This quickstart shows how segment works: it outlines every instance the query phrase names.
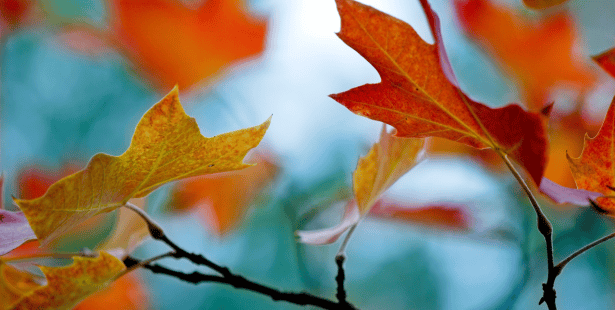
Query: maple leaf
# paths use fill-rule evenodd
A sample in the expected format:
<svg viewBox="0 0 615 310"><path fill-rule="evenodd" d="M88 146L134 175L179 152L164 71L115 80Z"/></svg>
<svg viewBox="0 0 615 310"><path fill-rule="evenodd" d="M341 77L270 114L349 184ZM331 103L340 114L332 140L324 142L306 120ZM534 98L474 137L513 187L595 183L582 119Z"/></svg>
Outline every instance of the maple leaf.
<svg viewBox="0 0 615 310"><path fill-rule="evenodd" d="M244 169L215 175L199 177L178 182L172 193L171 205L173 210L181 211L186 210L197 210L205 222L219 235L224 235L238 224L250 203L261 190L274 179L279 169L275 164L272 159L260 153L255 153L248 161L253 162L257 165Z"/></svg>
<svg viewBox="0 0 615 310"><path fill-rule="evenodd" d="M353 174L353 188L355 199L347 204L345 212L341 222L335 227L317 231L301 231L297 232L301 242L315 244L322 244L334 242L348 228L358 223L362 217L366 215L383 193L401 177L418 163L422 158L425 143L423 139L402 138L394 136L394 132L388 133L384 124L383 125L379 141L373 145L366 156L360 158Z"/></svg>
<svg viewBox="0 0 615 310"><path fill-rule="evenodd" d="M44 245L62 233L96 214L111 211L125 204L129 199L144 197L152 191L166 183L188 177L241 169L251 166L241 161L248 151L258 145L269 125L270 119L257 126L223 134L210 138L203 137L194 119L186 115L179 101L177 86L143 116L136 128L130 146L125 153L118 157L100 153L94 156L85 169L62 179L52 185L42 197L30 200L14 199L15 203L21 208L42 245Z"/></svg>
<svg viewBox="0 0 615 310"><path fill-rule="evenodd" d="M606 71L612 76L615 77L615 48L612 48L598 55L592 57L594 61L595 61Z"/></svg>
<svg viewBox="0 0 615 310"><path fill-rule="evenodd" d="M190 8L180 1L152 0L142 1L126 0L110 0L112 27L115 33L115 39L120 45L120 49L124 51L134 63L163 90L178 84L184 88L190 88L197 83L218 74L231 64L247 58L259 55L264 50L266 22L250 16L245 12L244 0L210 0L202 2L197 8Z"/></svg>
<svg viewBox="0 0 615 310"><path fill-rule="evenodd" d="M50 267L40 266L47 280L47 284L39 287L27 293L8 309L16 310L23 309L70 309L86 297L104 288L108 285L126 268L122 261L101 250L96 258L87 258L75 256L73 264L65 267Z"/></svg>
<svg viewBox="0 0 615 310"><path fill-rule="evenodd" d="M609 197L614 197L615 193L615 150L613 146L615 142L615 97L608 110L602 126L596 136L593 139L586 135L583 150L581 154L578 158L573 158L567 155L570 167L578 189L600 193L608 197L601 197L595 199L604 213L611 214L615 213L615 201Z"/></svg>
<svg viewBox="0 0 615 310"><path fill-rule="evenodd" d="M527 17L515 14L508 8L494 5L489 0L456 0L455 5L458 18L467 35L474 40L495 59L498 65L521 86L524 101L530 110L539 110L550 100L549 93L554 87L565 83L569 86L574 85L579 88L590 87L594 80L594 76L587 62L575 53L579 49L578 36L572 17L565 13L560 13L542 17L537 21L532 21Z"/></svg>
<svg viewBox="0 0 615 310"><path fill-rule="evenodd" d="M569 0L523 0L524 4L528 7L534 9L544 9L549 8L566 2Z"/></svg>
<svg viewBox="0 0 615 310"><path fill-rule="evenodd" d="M379 84L368 84L330 96L354 113L390 124L396 128L399 137L440 137L463 143L476 148L491 148L511 156L527 170L536 184L540 184L547 159L547 144L544 114L548 114L550 107L544 110L543 114L525 112L517 104L494 109L471 100L456 87L456 81L446 55L439 30L439 20L426 1L421 1L435 39L435 45L428 44L406 23L368 6L349 0L337 0L338 10L342 19L342 26L338 36L376 68L382 80Z"/></svg>

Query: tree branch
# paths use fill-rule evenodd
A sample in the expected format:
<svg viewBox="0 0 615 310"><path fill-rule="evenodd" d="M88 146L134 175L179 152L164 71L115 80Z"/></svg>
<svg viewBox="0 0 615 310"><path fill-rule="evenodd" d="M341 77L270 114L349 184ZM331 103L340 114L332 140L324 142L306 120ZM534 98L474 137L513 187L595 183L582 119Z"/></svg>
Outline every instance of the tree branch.
<svg viewBox="0 0 615 310"><path fill-rule="evenodd" d="M536 199L525 181L510 161L506 153L501 150L496 150L525 192L533 207L537 216L537 226L539 231L544 237L546 243L546 247L548 268L548 275L546 283L543 283L543 296L539 302L539 304L546 303L549 310L556 310L556 305L555 301L556 297L556 293L554 289L554 283L555 279L559 273L555 270L553 254L552 225L541 209Z"/></svg>
<svg viewBox="0 0 615 310"><path fill-rule="evenodd" d="M204 274L197 271L190 273L185 273L167 268L157 264L146 264L142 267L149 270L154 273L165 274L190 283L195 284L205 283L209 282L230 285L238 289L244 289L259 293L268 296L275 301L284 301L299 305L310 305L319 307L325 309L357 309L348 303L340 303L319 297L306 292L297 293L291 292L283 292L273 288L248 280L242 276L231 274L227 276L221 276Z"/></svg>

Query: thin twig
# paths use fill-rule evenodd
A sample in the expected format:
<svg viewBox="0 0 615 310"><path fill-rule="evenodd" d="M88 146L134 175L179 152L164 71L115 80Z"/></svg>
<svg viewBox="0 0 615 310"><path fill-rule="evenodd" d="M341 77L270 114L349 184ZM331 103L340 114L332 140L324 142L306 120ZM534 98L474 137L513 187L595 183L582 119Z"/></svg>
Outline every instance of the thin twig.
<svg viewBox="0 0 615 310"><path fill-rule="evenodd" d="M615 233L611 233L611 234L605 236L587 245L573 253L567 257L555 266L556 270L558 273L573 259L582 254L588 250L598 245L615 237Z"/></svg>
<svg viewBox="0 0 615 310"><path fill-rule="evenodd" d="M244 289L259 293L268 296L275 301L284 301L299 305L310 305L319 307L325 309L357 309L349 303L342 304L316 296L306 292L297 293L289 292L283 292L267 286L253 282L241 276L231 274L227 276L208 275L195 271L189 274L174 270L155 264L148 264L143 267L155 273L166 274L187 282L195 284L206 282L220 283L230 285L239 289Z"/></svg>
<svg viewBox="0 0 615 310"><path fill-rule="evenodd" d="M537 224L539 232L543 235L546 243L548 270L548 274L546 283L543 283L543 296L539 302L539 304L546 302L549 310L556 310L556 306L555 301L556 297L556 293L554 289L554 281L558 274L555 272L553 253L553 244L552 235L553 229L550 222L541 209L536 199L525 181L510 161L506 153L501 150L496 150L525 192L531 203L537 216Z"/></svg>
<svg viewBox="0 0 615 310"><path fill-rule="evenodd" d="M357 226L357 224L355 224L351 226L344 239L336 256L345 256L345 251L350 238Z"/></svg>

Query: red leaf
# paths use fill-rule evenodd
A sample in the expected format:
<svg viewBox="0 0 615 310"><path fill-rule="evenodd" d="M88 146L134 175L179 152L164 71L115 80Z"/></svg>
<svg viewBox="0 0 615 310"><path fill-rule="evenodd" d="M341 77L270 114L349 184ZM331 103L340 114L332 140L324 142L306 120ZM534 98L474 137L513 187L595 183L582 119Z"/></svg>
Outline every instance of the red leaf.
<svg viewBox="0 0 615 310"><path fill-rule="evenodd" d="M368 216L397 220L414 224L419 224L425 226L453 230L466 230L470 228L470 221L468 215L462 206L451 204L439 204L420 206L408 204L407 202L402 202L384 198L377 202L370 212Z"/></svg>
<svg viewBox="0 0 615 310"><path fill-rule="evenodd" d="M615 77L615 48L606 51L598 55L592 57L600 66L612 76Z"/></svg>
<svg viewBox="0 0 615 310"><path fill-rule="evenodd" d="M541 182L547 159L547 142L545 130L546 118L542 114L524 112L517 104L495 109L473 101L458 89L441 41L438 26L438 19L425 0L421 1L436 41L434 46L423 41L410 25L370 7L350 0L338 0L337 4L342 20L342 27L338 36L347 44L358 52L376 68L382 80L380 84L367 84L331 97L357 114L392 125L398 130L397 137L442 137L478 148L492 148L508 154L522 165L529 173L536 184Z"/></svg>

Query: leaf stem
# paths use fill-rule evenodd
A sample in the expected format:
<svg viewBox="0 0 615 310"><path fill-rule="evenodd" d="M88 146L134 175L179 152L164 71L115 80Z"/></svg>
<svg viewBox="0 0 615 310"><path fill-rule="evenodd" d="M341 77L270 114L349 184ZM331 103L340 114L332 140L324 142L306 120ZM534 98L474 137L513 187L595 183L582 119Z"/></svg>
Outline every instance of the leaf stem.
<svg viewBox="0 0 615 310"><path fill-rule="evenodd" d="M539 231L544 237L546 243L546 247L548 268L548 274L546 283L543 283L543 296L539 302L539 304L546 303L549 310L556 310L556 305L555 301L556 297L556 293L554 289L554 282L559 272L557 272L554 265L553 250L553 242L552 237L553 229L550 222L541 209L536 199L525 181L513 165L505 152L497 148L496 151L503 160L525 192L533 207L537 216L537 226Z"/></svg>

